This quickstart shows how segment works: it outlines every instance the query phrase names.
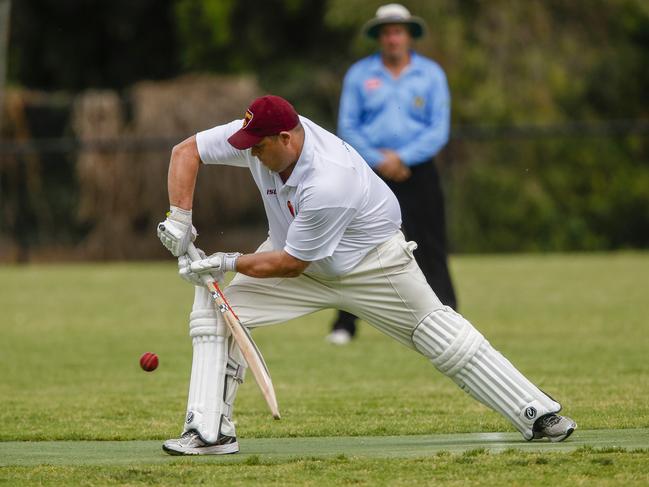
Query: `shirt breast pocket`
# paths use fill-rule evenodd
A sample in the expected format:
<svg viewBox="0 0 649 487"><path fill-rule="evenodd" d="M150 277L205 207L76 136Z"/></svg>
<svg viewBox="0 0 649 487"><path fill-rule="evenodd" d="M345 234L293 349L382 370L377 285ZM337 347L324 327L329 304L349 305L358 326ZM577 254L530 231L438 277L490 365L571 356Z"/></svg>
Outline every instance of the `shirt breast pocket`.
<svg viewBox="0 0 649 487"><path fill-rule="evenodd" d="M409 94L409 99L406 101L409 108L408 111L411 117L415 120L422 122L428 121L431 102L429 96L429 94L422 91L414 91Z"/></svg>

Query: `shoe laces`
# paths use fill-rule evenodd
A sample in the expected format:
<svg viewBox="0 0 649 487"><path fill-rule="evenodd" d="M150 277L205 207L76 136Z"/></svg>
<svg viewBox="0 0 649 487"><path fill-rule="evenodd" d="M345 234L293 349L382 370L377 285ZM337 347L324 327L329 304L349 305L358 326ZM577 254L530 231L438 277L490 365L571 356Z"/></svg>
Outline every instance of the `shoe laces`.
<svg viewBox="0 0 649 487"><path fill-rule="evenodd" d="M182 434L180 438L182 439L186 439L192 437L196 435L196 432L193 430L188 430Z"/></svg>
<svg viewBox="0 0 649 487"><path fill-rule="evenodd" d="M561 418L555 414L550 414L541 419L541 423L542 427L548 427L553 426L560 422Z"/></svg>

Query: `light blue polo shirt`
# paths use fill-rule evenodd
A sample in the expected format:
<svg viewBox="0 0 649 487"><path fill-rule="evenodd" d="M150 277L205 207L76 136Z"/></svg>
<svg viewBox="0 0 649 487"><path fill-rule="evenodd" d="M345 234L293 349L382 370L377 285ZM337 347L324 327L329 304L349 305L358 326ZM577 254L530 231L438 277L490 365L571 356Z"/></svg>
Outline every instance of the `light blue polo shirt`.
<svg viewBox="0 0 649 487"><path fill-rule="evenodd" d="M445 73L437 63L411 51L411 64L395 79L382 63L380 52L362 59L351 67L345 76L339 110L338 135L355 148L373 168L384 159L379 149L383 148L395 150L403 162L411 166L427 161L438 153L448 141L450 120L450 94Z"/></svg>

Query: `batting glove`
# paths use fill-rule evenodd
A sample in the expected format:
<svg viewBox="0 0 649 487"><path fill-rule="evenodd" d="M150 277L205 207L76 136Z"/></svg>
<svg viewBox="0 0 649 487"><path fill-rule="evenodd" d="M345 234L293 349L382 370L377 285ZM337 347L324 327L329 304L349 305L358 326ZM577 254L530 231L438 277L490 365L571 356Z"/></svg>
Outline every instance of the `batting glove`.
<svg viewBox="0 0 649 487"><path fill-rule="evenodd" d="M211 273L216 271L223 273L230 271L236 271L236 260L243 254L239 253L228 253L218 252L206 258L192 262L190 266L191 271L199 274L207 272Z"/></svg>
<svg viewBox="0 0 649 487"><path fill-rule="evenodd" d="M198 286L202 286L204 284L201 278L201 274L193 272L190 268L192 261L187 254L182 254L178 259L179 276L191 284ZM208 274L218 283L222 282L224 276L224 272L218 271L213 271ZM200 249L196 249L203 260L206 258L205 253Z"/></svg>
<svg viewBox="0 0 649 487"><path fill-rule="evenodd" d="M186 253L190 243L196 239L197 235L196 229L192 226L192 211L183 209L172 205L164 222L159 223L157 229L157 234L162 243L174 256L178 257Z"/></svg>

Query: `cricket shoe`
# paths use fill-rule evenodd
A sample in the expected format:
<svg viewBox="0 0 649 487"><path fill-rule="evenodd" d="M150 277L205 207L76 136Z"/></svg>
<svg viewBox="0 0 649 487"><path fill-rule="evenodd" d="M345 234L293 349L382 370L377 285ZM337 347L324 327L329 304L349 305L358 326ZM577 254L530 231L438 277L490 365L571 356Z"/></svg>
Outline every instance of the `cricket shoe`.
<svg viewBox="0 0 649 487"><path fill-rule="evenodd" d="M570 436L577 427L576 422L570 418L551 413L543 416L536 420L533 427L533 439L540 439L546 437L552 442L559 442L564 440Z"/></svg>
<svg viewBox="0 0 649 487"><path fill-rule="evenodd" d="M222 436L214 443L207 443L203 441L197 431L193 430L189 430L182 434L180 438L168 440L164 442L162 447L165 452L171 455L213 455L237 453L239 450L239 446L236 437Z"/></svg>

